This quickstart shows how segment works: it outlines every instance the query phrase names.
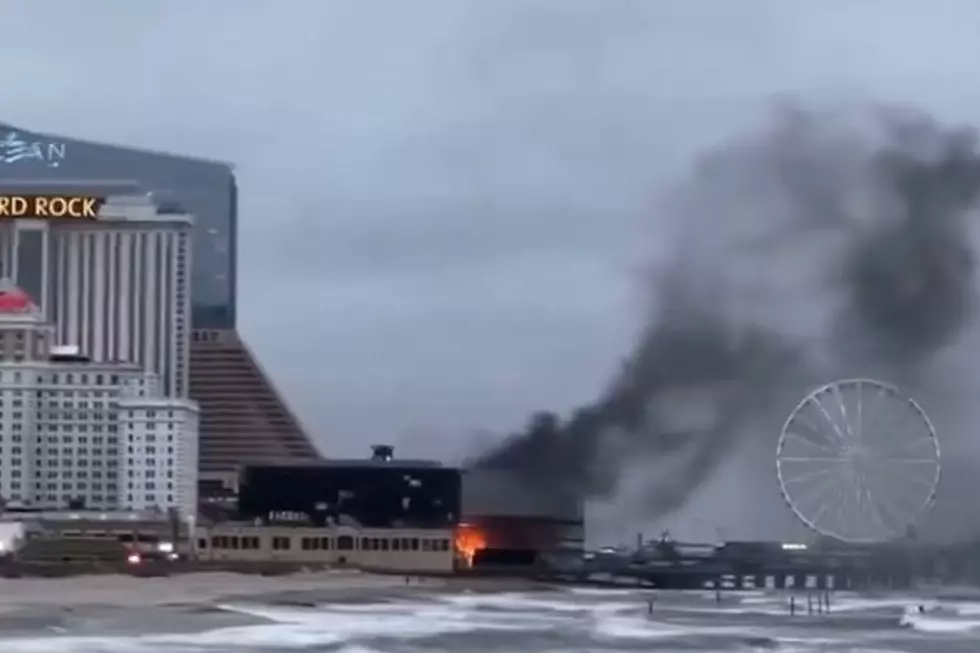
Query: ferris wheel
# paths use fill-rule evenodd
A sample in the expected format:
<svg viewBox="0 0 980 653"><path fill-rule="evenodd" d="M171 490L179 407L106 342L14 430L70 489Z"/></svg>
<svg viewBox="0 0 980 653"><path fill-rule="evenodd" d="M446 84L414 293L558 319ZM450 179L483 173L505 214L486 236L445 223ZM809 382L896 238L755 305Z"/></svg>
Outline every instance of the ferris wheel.
<svg viewBox="0 0 980 653"><path fill-rule="evenodd" d="M910 532L917 517L932 506L940 476L940 451L934 428L924 410L912 399L904 396L895 387L870 379L849 379L828 384L813 391L800 402L784 424L777 447L776 458L777 477L783 497L798 518L816 532L845 542L860 543L880 542L902 537Z"/></svg>

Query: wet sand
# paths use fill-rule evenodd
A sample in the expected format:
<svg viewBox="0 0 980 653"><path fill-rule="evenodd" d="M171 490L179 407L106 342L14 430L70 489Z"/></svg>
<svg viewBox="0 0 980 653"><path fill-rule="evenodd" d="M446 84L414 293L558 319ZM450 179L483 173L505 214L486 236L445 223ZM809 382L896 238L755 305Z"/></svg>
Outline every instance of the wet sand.
<svg viewBox="0 0 980 653"><path fill-rule="evenodd" d="M374 592L405 587L405 580L403 576L376 575L347 571L318 571L284 576L267 576L227 573L196 573L163 577L142 578L120 575L99 575L52 579L34 578L0 579L0 615L29 608L48 607L74 608L88 606L123 607L145 607L171 605L205 606L224 601L263 597L292 592L320 591L346 593ZM412 579L411 587L437 589L446 585L443 579Z"/></svg>
<svg viewBox="0 0 980 653"><path fill-rule="evenodd" d="M54 579L34 578L0 579L0 641L7 637L137 635L156 633L197 633L222 628L269 623L261 614L261 606L272 607L305 608L327 603L366 603L404 598L413 595L449 592L493 592L550 589L544 585L520 579L472 578L411 578L407 585L404 576L375 574L339 570L309 572L273 577L228 573L195 573L165 577L142 578L118 575L86 576ZM259 615L248 609L249 605L260 608Z"/></svg>
<svg viewBox="0 0 980 653"><path fill-rule="evenodd" d="M375 600L394 592L439 590L443 584L442 579L416 579L406 588L404 577L366 574L353 571L318 571L273 577L228 573L195 573L165 577L143 578L119 575L99 575L52 579L38 578L0 579L0 641L5 637L49 635L93 636L106 634L189 633L261 623L266 620L242 612L220 609L219 605L236 603L295 604L305 602Z"/></svg>

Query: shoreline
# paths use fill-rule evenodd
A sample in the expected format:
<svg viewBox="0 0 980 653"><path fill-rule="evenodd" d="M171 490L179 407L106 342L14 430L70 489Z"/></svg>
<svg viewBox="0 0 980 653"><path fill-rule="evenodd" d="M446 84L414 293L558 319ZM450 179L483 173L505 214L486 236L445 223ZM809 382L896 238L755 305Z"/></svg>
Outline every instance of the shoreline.
<svg viewBox="0 0 980 653"><path fill-rule="evenodd" d="M30 578L0 579L0 614L31 608L48 607L56 608L119 607L203 606L289 592L320 590L342 592L376 591L405 586L403 578L350 572L317 571L278 576L267 576L221 572L203 572L161 577L139 577L120 574L80 576L69 578ZM439 587L428 578L417 587Z"/></svg>
<svg viewBox="0 0 980 653"><path fill-rule="evenodd" d="M406 603L409 613L429 603L440 607L447 595L518 592L538 594L528 605L549 605L548 592L560 593L568 588L519 579L483 578L413 578L407 586L403 577L346 570L300 572L286 576L267 577L223 572L204 572L171 577L96 576L67 579L0 579L0 623L0 645L28 639L70 638L74 641L102 641L106 638L131 638L163 644L169 641L188 641L207 632L214 642L226 636L275 638L280 629L301 628L324 612L330 618L343 620L345 614L360 614L359 604L366 604L367 614L388 615L387 602ZM819 616L763 613L729 614L723 609L712 617L714 626L729 628L775 623L791 625L802 633L829 625L850 630L871 626L894 626L899 614L863 614L850 609ZM679 591L674 600L657 601L657 612L671 616L674 606L683 615L698 614L697 606L704 602L709 611L716 608L712 598ZM641 618L645 614L647 597L640 588L625 588L639 592L629 597ZM911 599L885 594L890 600Z"/></svg>
<svg viewBox="0 0 980 653"><path fill-rule="evenodd" d="M9 638L74 636L79 637L167 635L209 632L219 629L273 624L278 621L263 611L313 608L323 604L381 603L387 601L430 597L444 593L473 592L544 591L555 588L537 583L512 579L413 577L405 585L405 577L345 570L300 572L288 575L270 576L224 572L200 572L164 577L143 578L126 575L98 575L67 578L32 578L0 579L0 643Z"/></svg>
<svg viewBox="0 0 980 653"><path fill-rule="evenodd" d="M320 570L273 576L228 572L197 572L171 576L139 577L121 574L78 576L67 578L0 578L0 615L36 608L60 608L69 610L87 607L122 608L151 607L205 607L241 601L274 603L299 602L305 597L323 596L323 601L359 601L409 595L420 593L474 591L532 591L551 590L552 586L530 580L516 579L411 576L407 577L347 570Z"/></svg>

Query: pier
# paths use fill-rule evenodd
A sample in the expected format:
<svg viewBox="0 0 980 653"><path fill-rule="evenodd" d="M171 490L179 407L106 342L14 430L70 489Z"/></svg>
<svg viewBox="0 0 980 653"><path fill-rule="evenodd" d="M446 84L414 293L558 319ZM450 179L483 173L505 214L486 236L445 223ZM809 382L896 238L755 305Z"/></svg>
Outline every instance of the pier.
<svg viewBox="0 0 980 653"><path fill-rule="evenodd" d="M720 589L731 590L770 589L831 590L906 589L921 583L940 582L980 583L980 545L952 547L937 547L893 545L860 548L812 549L805 547L773 550L771 543L741 543L737 546L698 545L704 550L686 554L674 546L629 553L591 553L576 559L566 556L547 558L536 568L535 575L542 580L621 587L642 587L664 589Z"/></svg>

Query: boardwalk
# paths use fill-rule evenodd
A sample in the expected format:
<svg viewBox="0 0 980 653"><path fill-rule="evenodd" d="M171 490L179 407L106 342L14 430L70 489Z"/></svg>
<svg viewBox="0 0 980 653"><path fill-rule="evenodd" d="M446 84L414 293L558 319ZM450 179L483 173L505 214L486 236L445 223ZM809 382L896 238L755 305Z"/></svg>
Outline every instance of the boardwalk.
<svg viewBox="0 0 980 653"><path fill-rule="evenodd" d="M892 546L873 549L773 552L761 553L757 550L716 550L710 555L684 555L672 550L644 554L640 553L589 556L584 560L561 560L542 569L539 575L547 580L678 589L717 588L737 589L786 588L823 590L827 589L850 590L874 588L902 589L926 581L980 582L980 546L971 546L938 548Z"/></svg>

